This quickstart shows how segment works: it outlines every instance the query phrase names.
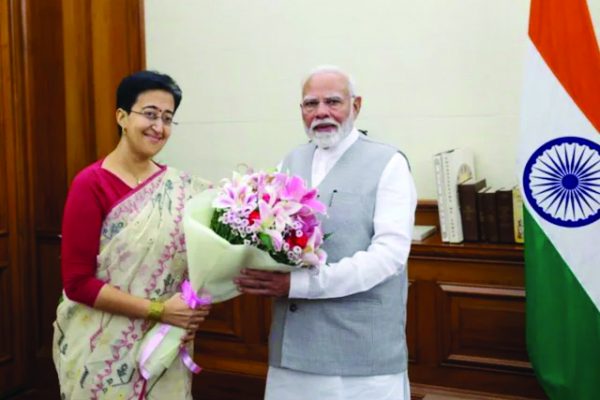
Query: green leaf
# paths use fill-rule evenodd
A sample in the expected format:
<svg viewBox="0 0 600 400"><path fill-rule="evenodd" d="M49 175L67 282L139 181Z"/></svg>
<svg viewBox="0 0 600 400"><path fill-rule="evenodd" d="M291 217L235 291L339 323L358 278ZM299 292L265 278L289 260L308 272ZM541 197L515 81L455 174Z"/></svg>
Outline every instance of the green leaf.
<svg viewBox="0 0 600 400"><path fill-rule="evenodd" d="M258 236L261 241L265 246L268 251L271 252L274 250L273 243L272 245L272 240L270 236L264 233L259 233Z"/></svg>

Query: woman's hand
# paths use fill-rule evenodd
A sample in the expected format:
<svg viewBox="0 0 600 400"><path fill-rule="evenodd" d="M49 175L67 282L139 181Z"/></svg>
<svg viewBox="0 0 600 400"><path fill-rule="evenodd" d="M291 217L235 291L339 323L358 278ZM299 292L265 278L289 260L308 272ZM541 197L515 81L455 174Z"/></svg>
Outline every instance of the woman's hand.
<svg viewBox="0 0 600 400"><path fill-rule="evenodd" d="M195 328L188 328L186 331L186 335L182 337L181 342L183 347L184 346L195 339L197 330L199 329L199 323L204 321L208 315L210 311L211 305L209 304L200 306L196 311L202 311L202 316L200 321Z"/></svg>
<svg viewBox="0 0 600 400"><path fill-rule="evenodd" d="M201 322L203 322L208 315L211 307L210 305L202 305L195 309L190 308L186 302L182 298L181 293L177 293L164 303L165 308L161 320L163 322L175 326L180 327L186 330L186 334L182 339L183 344L193 340Z"/></svg>
<svg viewBox="0 0 600 400"><path fill-rule="evenodd" d="M195 337L196 331L209 313L211 306L207 305L201 306L196 309L191 309L183 299L181 293L177 293L164 303L164 310L161 317L161 322L186 329L186 334L182 339L182 343L186 343L192 341ZM94 304L94 308L107 312L134 318L147 319L151 300L133 296L107 284L105 284L101 289Z"/></svg>

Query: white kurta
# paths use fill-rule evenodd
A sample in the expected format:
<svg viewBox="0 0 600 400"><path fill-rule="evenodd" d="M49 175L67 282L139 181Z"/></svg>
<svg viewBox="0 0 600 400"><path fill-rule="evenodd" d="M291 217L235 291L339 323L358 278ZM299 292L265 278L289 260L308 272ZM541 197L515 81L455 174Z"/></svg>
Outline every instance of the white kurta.
<svg viewBox="0 0 600 400"><path fill-rule="evenodd" d="M368 249L319 269L317 274L304 270L294 271L291 276L290 298L301 298L312 299L341 297L368 290L390 277L403 271L406 266L409 252L417 198L414 183L406 161L401 155L397 154L390 159L383 172L378 186L374 216L374 236ZM282 368L270 367L268 372L265 399L272 400L318 399L323 400L410 400L410 391L407 371L397 374L359 377L318 375ZM312 166L312 185L317 186L349 147L358 139L359 132L355 130L332 149L317 149L314 154Z"/></svg>

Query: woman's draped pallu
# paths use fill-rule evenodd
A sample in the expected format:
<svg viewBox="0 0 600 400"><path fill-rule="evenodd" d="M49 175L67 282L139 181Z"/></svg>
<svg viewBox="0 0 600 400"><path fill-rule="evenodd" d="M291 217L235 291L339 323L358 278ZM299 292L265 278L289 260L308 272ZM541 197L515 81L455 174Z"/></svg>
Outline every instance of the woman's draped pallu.
<svg viewBox="0 0 600 400"><path fill-rule="evenodd" d="M108 214L102 226L99 254L97 260L97 278L123 291L139 297L164 301L181 290L181 284L187 277L187 265L186 248L182 222L185 202L192 196L208 187L205 182L171 168L167 168L116 204ZM59 304L54 325L53 356L59 378L62 399L85 399L191 399L191 373L178 358L162 375L147 382L140 375L136 360L143 335L152 327L152 322L142 319L135 319L100 311L68 299L63 295L64 300Z"/></svg>

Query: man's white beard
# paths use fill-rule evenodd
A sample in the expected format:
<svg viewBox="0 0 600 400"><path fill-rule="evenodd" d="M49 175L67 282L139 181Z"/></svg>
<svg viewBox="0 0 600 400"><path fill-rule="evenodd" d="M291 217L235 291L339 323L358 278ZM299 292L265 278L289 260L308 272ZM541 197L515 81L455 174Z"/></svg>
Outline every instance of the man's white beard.
<svg viewBox="0 0 600 400"><path fill-rule="evenodd" d="M353 129L353 116L351 115L341 124L331 118L329 118L318 120L313 120L313 121L310 127L304 127L307 135L319 148L326 149L334 147L351 133ZM314 128L318 125L325 123L333 125L337 128L330 132L315 132Z"/></svg>

